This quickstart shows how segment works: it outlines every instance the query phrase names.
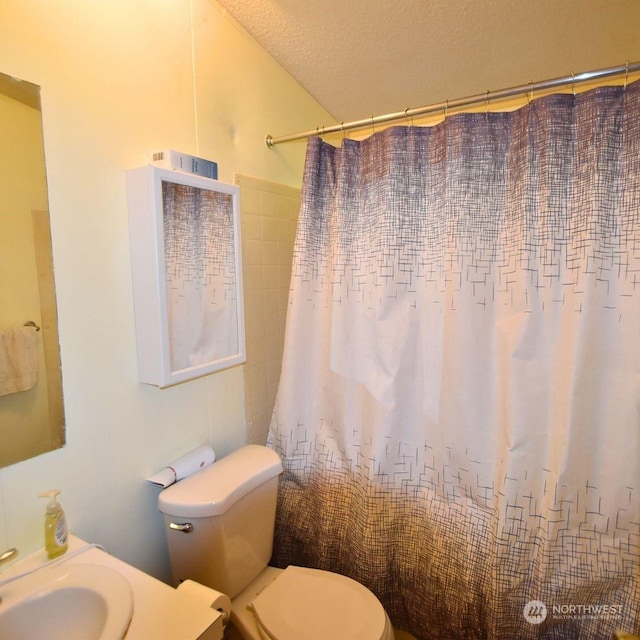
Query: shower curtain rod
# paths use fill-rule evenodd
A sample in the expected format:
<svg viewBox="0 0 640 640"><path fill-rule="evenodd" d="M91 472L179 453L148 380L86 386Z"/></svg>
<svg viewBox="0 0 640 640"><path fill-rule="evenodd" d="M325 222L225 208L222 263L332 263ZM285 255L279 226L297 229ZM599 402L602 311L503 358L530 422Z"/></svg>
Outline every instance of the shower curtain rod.
<svg viewBox="0 0 640 640"><path fill-rule="evenodd" d="M272 149L275 145L316 136L373 126L383 123L441 112L460 108L525 94L548 89L556 88L618 75L632 73L640 70L640 61L619 66L602 69L528 84L453 100L416 108L408 108L400 112L392 113L325 127L319 127L315 129L299 133L276 137L269 135L265 137L266 146Z"/></svg>

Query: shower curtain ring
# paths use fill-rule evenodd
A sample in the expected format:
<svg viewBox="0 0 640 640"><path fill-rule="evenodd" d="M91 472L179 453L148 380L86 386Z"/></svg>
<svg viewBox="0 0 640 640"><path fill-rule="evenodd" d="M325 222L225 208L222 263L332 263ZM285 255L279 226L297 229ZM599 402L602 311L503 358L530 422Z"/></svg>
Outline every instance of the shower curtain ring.
<svg viewBox="0 0 640 640"><path fill-rule="evenodd" d="M445 101L444 113L443 114L444 119L445 121L448 116L449 104L448 97Z"/></svg>
<svg viewBox="0 0 640 640"><path fill-rule="evenodd" d="M572 80L572 89L573 95L575 98L576 94L576 83L575 76L574 72L571 72Z"/></svg>
<svg viewBox="0 0 640 640"><path fill-rule="evenodd" d="M375 134L375 127L374 116L372 115L370 119L371 121L372 134Z"/></svg>
<svg viewBox="0 0 640 640"><path fill-rule="evenodd" d="M529 84L530 89L530 93L528 92L526 93L527 97L528 105L530 105L532 100L533 100L534 91L533 87L534 85L533 81L530 81Z"/></svg>
<svg viewBox="0 0 640 640"><path fill-rule="evenodd" d="M413 125L413 116L409 116L408 112L410 111L409 107L407 107L404 112L405 116L405 120L406 120L409 127L412 127Z"/></svg>
<svg viewBox="0 0 640 640"><path fill-rule="evenodd" d="M626 62L625 77L624 86L624 90L626 90L627 86L629 70L629 61Z"/></svg>
<svg viewBox="0 0 640 640"><path fill-rule="evenodd" d="M485 94L485 115L488 121L489 105L489 90L487 90Z"/></svg>

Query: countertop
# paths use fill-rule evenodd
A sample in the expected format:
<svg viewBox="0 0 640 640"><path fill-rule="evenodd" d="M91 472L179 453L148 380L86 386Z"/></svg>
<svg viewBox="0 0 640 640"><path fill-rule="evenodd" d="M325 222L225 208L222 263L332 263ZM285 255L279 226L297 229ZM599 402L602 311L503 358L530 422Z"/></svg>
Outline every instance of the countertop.
<svg viewBox="0 0 640 640"><path fill-rule="evenodd" d="M131 622L125 636L125 640L221 640L223 636L222 616L204 603L185 594L152 577L98 548L89 546L86 542L75 536L69 536L69 549L63 558L84 547L88 549L63 561L69 563L87 563L105 565L120 572L128 581L132 589L134 602ZM43 567L50 562L43 548L18 561L0 573L0 581L28 570ZM12 583L0 587L0 593L10 591Z"/></svg>

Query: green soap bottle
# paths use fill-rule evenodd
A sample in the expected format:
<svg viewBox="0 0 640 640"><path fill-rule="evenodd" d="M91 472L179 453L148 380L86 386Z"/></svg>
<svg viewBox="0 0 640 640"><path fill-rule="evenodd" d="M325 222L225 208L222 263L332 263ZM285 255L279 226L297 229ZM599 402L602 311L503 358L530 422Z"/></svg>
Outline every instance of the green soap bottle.
<svg viewBox="0 0 640 640"><path fill-rule="evenodd" d="M56 500L56 496L61 492L57 489L53 489L39 494L39 497L44 497L49 498L45 514L45 548L50 559L55 558L65 553L68 547L68 531L64 512L60 503Z"/></svg>

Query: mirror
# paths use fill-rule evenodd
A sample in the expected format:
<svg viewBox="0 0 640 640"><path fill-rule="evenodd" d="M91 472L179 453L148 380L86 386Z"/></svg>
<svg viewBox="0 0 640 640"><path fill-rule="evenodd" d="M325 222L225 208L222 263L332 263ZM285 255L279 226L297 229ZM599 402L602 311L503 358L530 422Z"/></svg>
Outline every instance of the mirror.
<svg viewBox="0 0 640 640"><path fill-rule="evenodd" d="M6 466L61 447L65 442L64 414L55 289L53 270L40 99L40 89L37 85L0 73L0 224L0 370L0 466Z"/></svg>

